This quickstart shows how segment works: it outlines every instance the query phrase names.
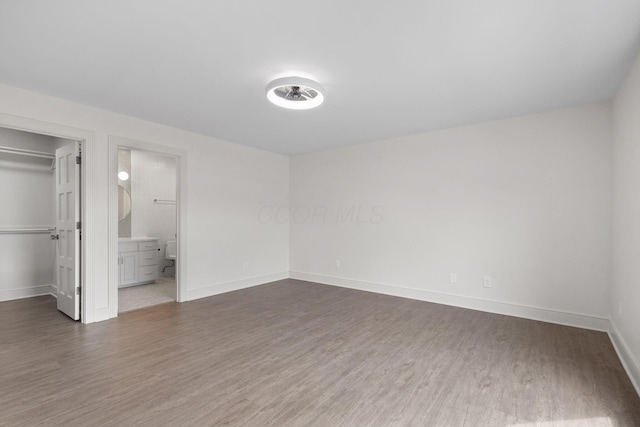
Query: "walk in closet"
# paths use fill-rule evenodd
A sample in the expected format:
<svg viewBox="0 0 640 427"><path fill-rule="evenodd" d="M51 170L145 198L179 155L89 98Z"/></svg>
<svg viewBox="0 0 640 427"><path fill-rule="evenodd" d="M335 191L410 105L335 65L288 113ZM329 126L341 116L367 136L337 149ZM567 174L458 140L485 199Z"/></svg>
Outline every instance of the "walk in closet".
<svg viewBox="0 0 640 427"><path fill-rule="evenodd" d="M5 128L0 128L0 229L0 301L50 294L56 296L56 282L55 273L57 244L58 246L55 216L55 150L74 141Z"/></svg>

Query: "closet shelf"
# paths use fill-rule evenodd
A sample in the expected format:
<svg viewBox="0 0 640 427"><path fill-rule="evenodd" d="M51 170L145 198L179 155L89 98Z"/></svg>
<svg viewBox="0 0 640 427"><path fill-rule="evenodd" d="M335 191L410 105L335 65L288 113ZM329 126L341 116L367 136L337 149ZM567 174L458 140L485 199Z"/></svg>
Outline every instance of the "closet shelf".
<svg viewBox="0 0 640 427"><path fill-rule="evenodd" d="M12 154L15 154L42 158L55 159L55 155L53 153L49 153L29 150L14 148L12 147L0 146L0 152Z"/></svg>
<svg viewBox="0 0 640 427"><path fill-rule="evenodd" d="M55 170L56 158L55 154L37 151L15 148L14 147L0 146L0 153L6 153L10 154L41 158L50 159L52 160L51 167L51 171Z"/></svg>
<svg viewBox="0 0 640 427"><path fill-rule="evenodd" d="M38 228L34 227L32 228L0 228L0 234L42 234L55 232L57 228L53 227L46 228L44 227L40 227Z"/></svg>

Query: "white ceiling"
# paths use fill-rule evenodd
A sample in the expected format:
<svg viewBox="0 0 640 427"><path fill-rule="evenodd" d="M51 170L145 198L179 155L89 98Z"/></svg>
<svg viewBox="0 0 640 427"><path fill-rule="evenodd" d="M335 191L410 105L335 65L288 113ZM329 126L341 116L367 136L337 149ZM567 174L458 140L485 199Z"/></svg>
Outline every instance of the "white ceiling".
<svg viewBox="0 0 640 427"><path fill-rule="evenodd" d="M611 99L640 47L640 0L333 0L314 1L296 0L112 0L108 1L64 0L0 0L0 82L275 152L294 154ZM291 73L317 80L326 89L326 102L316 110L290 111L272 105L265 99L265 86L273 79Z"/></svg>

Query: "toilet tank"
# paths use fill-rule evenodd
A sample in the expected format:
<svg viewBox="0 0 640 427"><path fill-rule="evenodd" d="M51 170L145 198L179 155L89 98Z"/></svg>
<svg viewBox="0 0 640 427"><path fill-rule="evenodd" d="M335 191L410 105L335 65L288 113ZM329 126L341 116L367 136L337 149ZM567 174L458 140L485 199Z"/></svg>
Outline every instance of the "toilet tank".
<svg viewBox="0 0 640 427"><path fill-rule="evenodd" d="M168 259L174 259L174 261L177 257L177 241L175 240L168 240L170 241L166 241L165 248L165 258Z"/></svg>

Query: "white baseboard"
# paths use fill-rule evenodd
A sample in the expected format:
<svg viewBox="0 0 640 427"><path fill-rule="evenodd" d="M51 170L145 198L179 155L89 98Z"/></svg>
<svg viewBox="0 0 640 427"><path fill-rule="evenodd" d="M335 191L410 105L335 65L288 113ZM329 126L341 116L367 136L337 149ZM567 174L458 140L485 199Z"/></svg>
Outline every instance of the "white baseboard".
<svg viewBox="0 0 640 427"><path fill-rule="evenodd" d="M235 281L226 282L187 290L187 295L185 301L189 301L197 299L251 287L289 278L289 272L280 272L266 275L248 278Z"/></svg>
<svg viewBox="0 0 640 427"><path fill-rule="evenodd" d="M7 301L25 298L47 295L51 295L55 296L56 292L56 286L48 284L47 285L43 285L25 288L14 289L4 290L0 290L0 301Z"/></svg>
<svg viewBox="0 0 640 427"><path fill-rule="evenodd" d="M640 397L640 364L633 355L614 322L611 320L611 329L609 333L610 338L615 350L637 393Z"/></svg>
<svg viewBox="0 0 640 427"><path fill-rule="evenodd" d="M608 332L610 323L608 318L564 312L553 310L461 296L396 286L328 276L291 271L289 277L295 279L389 295L453 306L506 315L564 325L599 331Z"/></svg>

